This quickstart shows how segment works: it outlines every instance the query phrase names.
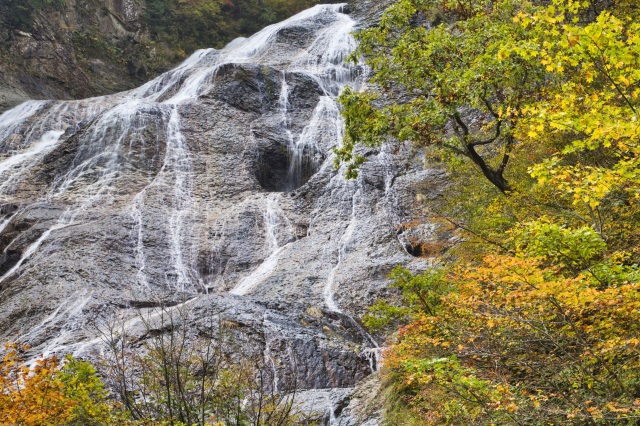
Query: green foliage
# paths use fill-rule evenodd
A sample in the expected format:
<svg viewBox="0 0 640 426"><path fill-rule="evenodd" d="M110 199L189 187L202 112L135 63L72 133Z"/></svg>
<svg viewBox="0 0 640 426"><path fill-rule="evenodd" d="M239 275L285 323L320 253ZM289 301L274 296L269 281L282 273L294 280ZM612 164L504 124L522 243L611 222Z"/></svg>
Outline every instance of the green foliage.
<svg viewBox="0 0 640 426"><path fill-rule="evenodd" d="M89 363L78 360L69 355L62 362L56 357L36 360L34 368L25 367L20 352L26 348L13 344L9 344L5 346L6 353L0 366L0 423L10 425L40 426L45 425L72 425L103 426L121 424L123 417L117 416L111 402L107 400L108 394L95 370Z"/></svg>
<svg viewBox="0 0 640 426"><path fill-rule="evenodd" d="M0 2L0 20L7 28L12 30L15 29L26 30L30 28L31 24L31 18L33 10L33 5L28 2L25 2L21 0L9 0L5 2Z"/></svg>
<svg viewBox="0 0 640 426"><path fill-rule="evenodd" d="M365 160L364 156L353 153L357 143L362 143L368 146L373 146L377 144L379 139L388 131L388 126L380 112L372 106L373 101L378 97L371 93L357 93L347 86L341 95L340 100L343 107L342 114L345 120L346 135L341 146L335 147L334 152L336 153L335 166L338 167L341 162L347 162L347 170L346 177L350 179L357 177L358 168Z"/></svg>
<svg viewBox="0 0 640 426"><path fill-rule="evenodd" d="M448 386L432 398L441 400L438 409L439 423L449 425L453 424L462 425L475 424L482 415L482 406L501 399L500 391L491 386L490 381L479 378L474 369L460 364L455 356L441 358L419 359L406 364L407 372L419 378L416 383L427 381L447 382ZM515 405L511 403L509 407L500 412L493 420L497 424L509 424L513 420L508 411L515 409Z"/></svg>
<svg viewBox="0 0 640 426"><path fill-rule="evenodd" d="M445 294L449 293L451 286L445 281L443 271L438 269L429 269L421 275L414 275L405 269L398 267L389 275L393 282L392 286L402 290L403 300L403 304L411 309L430 315L436 315L441 298Z"/></svg>
<svg viewBox="0 0 640 426"><path fill-rule="evenodd" d="M375 304L369 307L369 313L365 314L362 319L364 325L372 331L382 330L401 320L406 320L412 312L407 308L390 304L385 300L378 300Z"/></svg>
<svg viewBox="0 0 640 426"><path fill-rule="evenodd" d="M586 269L596 260L603 256L607 247L599 234L592 227L586 226L576 229L568 229L561 225L546 222L542 220L526 223L514 229L512 233L514 237L517 252L526 257L537 257L543 259L551 264L562 265L574 272Z"/></svg>
<svg viewBox="0 0 640 426"><path fill-rule="evenodd" d="M55 357L36 360L34 368L26 367L20 353L28 348L8 343L0 367L0 424L32 426L197 426L246 426L286 426L303 425L312 426L318 423L307 413L297 412L295 404L296 383L280 382L276 390L273 365L267 365L262 354L249 355L234 345L231 334L221 324L201 331L200 336L187 339L188 327L183 310L180 314L161 308L157 325L154 316L140 316L141 324L147 327L148 338L142 345L126 334L126 329L109 324L103 336L108 347L100 366L102 376L114 393L110 393L92 365L69 355L62 361ZM158 334L154 325L165 331Z"/></svg>
<svg viewBox="0 0 640 426"><path fill-rule="evenodd" d="M640 193L637 113L640 109L640 45L637 7L629 2L555 0L551 2L400 0L387 11L379 27L362 32L360 52L373 70L377 90L358 93L349 90L342 96L348 128L346 140L338 155L357 170L356 144L376 145L388 135L429 146L429 155L447 160L452 182L444 201L437 205L442 222L455 226L464 238L439 280L448 284L429 297L437 302L435 309L424 309L411 282L423 279L404 272L393 277L407 289L400 307L380 300L365 319L375 328L404 321L385 357L385 374L396 394L390 413L411 413L416 424L635 424L640 416L639 310L640 306ZM488 183L502 190L491 170L498 173L502 164L509 164L507 198L486 187ZM487 143L475 145L490 173L474 157L467 144L484 137ZM479 168L486 180L475 179Z"/></svg>
<svg viewBox="0 0 640 426"><path fill-rule="evenodd" d="M113 403L108 399L109 395L97 373L96 369L88 362L79 360L68 354L58 376L64 387L64 392L67 397L75 402L72 419L66 423L67 425L90 426L97 426L109 424L123 418L113 412Z"/></svg>
<svg viewBox="0 0 640 426"><path fill-rule="evenodd" d="M40 10L55 10L62 11L66 5L66 0L5 0L0 3L0 22L11 30L15 29L20 30L31 30L33 23L33 13Z"/></svg>
<svg viewBox="0 0 640 426"><path fill-rule="evenodd" d="M523 106L538 92L543 84L542 66L516 57L505 59L498 54L505 43L526 38L526 30L511 20L515 12L532 8L528 2L512 1L451 2L442 0L418 1L403 0L392 5L384 15L379 26L362 31L357 35L360 45L353 59L363 58L373 71L372 82L375 88L361 93L347 91L341 98L347 123L347 134L344 145L336 151L339 161L348 162L351 177L362 160L352 154L356 143L374 146L384 142L387 135L402 140L410 140L419 146L430 145L445 149L471 161L488 180L503 193L512 190L504 174L517 141L514 135ZM459 17L452 22L443 22L430 29L425 25L416 24L416 20L435 14L434 10L443 11L444 15Z"/></svg>
<svg viewBox="0 0 640 426"><path fill-rule="evenodd" d="M44 9L49 8L61 10L66 6L66 0L28 0L36 9Z"/></svg>
<svg viewBox="0 0 640 426"><path fill-rule="evenodd" d="M85 32L75 31L72 36L73 44L78 56L89 58L99 58L103 60L108 59L112 61L122 61L122 51L116 47L108 43L101 37L99 37L90 32Z"/></svg>
<svg viewBox="0 0 640 426"><path fill-rule="evenodd" d="M446 282L443 271L439 269L429 269L421 275L414 275L408 270L398 266L391 273L389 277L392 281L391 287L399 289L402 296L401 307L395 306L381 300L371 307L369 313L363 317L363 322L369 329L376 330L385 328L399 320L406 320L417 314L435 315L437 311L442 296L451 291L451 286Z"/></svg>
<svg viewBox="0 0 640 426"><path fill-rule="evenodd" d="M294 411L295 382L282 381L275 390L274 367L266 364L263 353L253 354L235 344L233 333L216 315L210 315L210 324L194 329L191 314L186 308L161 308L152 312L140 313L139 321L147 333L147 338L142 344L128 334L124 324L116 322L106 324L102 332L108 348L102 361L102 371L121 401L124 414L138 424L144 424L151 419L173 425L182 424L192 426L227 425L286 426L315 424L307 415Z"/></svg>

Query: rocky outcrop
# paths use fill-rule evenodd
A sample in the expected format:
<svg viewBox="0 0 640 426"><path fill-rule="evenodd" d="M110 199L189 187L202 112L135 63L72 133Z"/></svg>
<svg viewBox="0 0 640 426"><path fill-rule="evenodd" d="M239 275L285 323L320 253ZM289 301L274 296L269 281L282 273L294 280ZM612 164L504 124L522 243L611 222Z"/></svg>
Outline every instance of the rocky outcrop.
<svg viewBox="0 0 640 426"><path fill-rule="evenodd" d="M171 0L7 0L0 2L0 113L26 99L78 99L108 94L136 87L170 68L185 58L186 53L200 47L222 47L236 36L246 36L260 28L290 15L298 8L318 3L318 0L301 0L294 2L240 0L221 2L212 1L206 12L201 11L204 2L190 2Z"/></svg>
<svg viewBox="0 0 640 426"><path fill-rule="evenodd" d="M356 320L387 288L387 275L398 263L419 270L430 266L427 260L411 253L402 225L412 217L416 183L428 181L437 189L445 178L441 171L426 169L412 157L409 146L360 151L369 159L356 180L345 180L344 170L334 170L332 148L341 142L343 127L335 99L343 85L363 85L362 70L342 62L355 46L351 34L361 16L377 16L361 4L349 17L341 6L318 6L223 50L200 50L174 70L134 90L100 98L66 102L30 101L0 116L0 335L5 340L19 339L31 344L34 354L72 352L86 357L99 342L92 326L116 312L121 317L135 317L137 309L147 309L161 299L189 308L194 327L214 310L242 336L248 350L268 353L281 381L296 381L303 389L350 388L376 369L376 343ZM418 233L423 240L440 238L427 224Z"/></svg>
<svg viewBox="0 0 640 426"><path fill-rule="evenodd" d="M141 32L140 16L144 6L143 0L66 0L62 2L44 3L39 7L33 6L36 2L7 2L1 6L0 26L4 28L0 33L0 112L28 98L43 99L72 99L116 92L138 85L149 76L138 65L149 57L141 43L147 39ZM26 14L21 21L17 19L20 13Z"/></svg>
<svg viewBox="0 0 640 426"><path fill-rule="evenodd" d="M350 14L358 21L358 29L374 26L378 24L382 15L386 8L394 2L394 0L350 0L348 4Z"/></svg>

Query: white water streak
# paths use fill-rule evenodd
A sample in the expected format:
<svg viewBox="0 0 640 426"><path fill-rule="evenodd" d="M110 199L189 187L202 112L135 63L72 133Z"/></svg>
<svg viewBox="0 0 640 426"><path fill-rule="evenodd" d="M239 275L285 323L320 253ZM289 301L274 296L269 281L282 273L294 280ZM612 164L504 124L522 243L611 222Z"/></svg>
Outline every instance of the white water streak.
<svg viewBox="0 0 640 426"><path fill-rule="evenodd" d="M192 197L194 181L192 160L185 138L181 131L180 117L176 106L161 106L163 121L166 121L165 131L166 139L166 151L162 167L152 182L136 195L129 207L128 215L135 221L133 235L136 243L135 250L136 265L138 269L137 277L139 286L150 288L149 282L146 272L147 259L145 254L144 239L144 224L145 198L152 189L168 195L168 202L162 207L166 208L168 219L167 228L171 269L167 271L165 277L168 285L178 291L185 291L191 283L191 261L184 241L191 231L191 227L195 213L195 203Z"/></svg>
<svg viewBox="0 0 640 426"><path fill-rule="evenodd" d="M54 330L59 329L54 339L47 342L46 346L41 353L41 358L46 358L57 353L66 353L65 349L73 347L77 343L69 343L77 339L77 333L83 326L84 321L83 316L84 309L92 298L92 293L85 289L78 292L71 298L64 302L37 327L30 331L40 334L49 330ZM24 339L25 335L21 337Z"/></svg>
<svg viewBox="0 0 640 426"><path fill-rule="evenodd" d="M12 220L12 219L17 216L15 214L11 216L3 219L0 223L0 234L2 233L7 226Z"/></svg>
<svg viewBox="0 0 640 426"><path fill-rule="evenodd" d="M37 240L28 247L22 255L18 262L8 271L4 275L0 277L0 283L4 281L8 277L12 275L21 267L24 262L28 259L37 251L40 246L49 236L52 232L63 227L62 225L58 225L46 230Z"/></svg>
<svg viewBox="0 0 640 426"><path fill-rule="evenodd" d="M301 185L306 161L314 161L313 156L321 151L320 143L331 140L333 145L340 143L342 134L342 122L336 100L339 90L353 79L353 68L345 64L345 59L355 48L356 44L352 34L356 22L346 15L340 13L344 5L323 5L314 7L281 23L268 27L249 39L237 41L220 53L216 63L254 61L267 58L271 42L283 28L295 26L306 19L328 12L336 14L334 23L324 28L307 48L299 52L283 70L280 93L278 104L281 116L281 125L289 142L289 148L292 160L290 165L289 176L292 188ZM292 134L289 125L289 89L285 71L302 73L307 75L317 82L324 94L320 99L307 126L296 136ZM244 296L251 292L273 272L285 247L272 246L272 252L253 273L243 279L230 293ZM331 310L340 311L334 300L332 288L336 273L344 254L341 248L340 258L337 265L332 269L324 290L325 301ZM267 224L267 241L273 241ZM348 228L347 233L353 232L355 223ZM269 218L265 214L265 223L269 224Z"/></svg>
<svg viewBox="0 0 640 426"><path fill-rule="evenodd" d="M5 160L0 162L0 175L7 171L25 163L28 160L38 156L56 144L61 136L65 132L53 130L43 134L40 142L35 144L28 149L12 156Z"/></svg>
<svg viewBox="0 0 640 426"><path fill-rule="evenodd" d="M358 189L354 194L352 200L352 210L350 222L340 240L338 250L338 260L336 264L332 269L327 279L323 292L325 304L330 311L342 313L342 311L335 300L335 280L336 274L346 256L346 250L353 236L354 231L357 226L357 217L356 212L357 200L357 196L360 190Z"/></svg>
<svg viewBox="0 0 640 426"><path fill-rule="evenodd" d="M271 253L260 265L259 267L241 281L230 293L237 295L246 295L256 288L262 282L268 278L272 273L277 265L280 255L291 243L286 244L280 247L278 240L278 231L283 224L290 228L291 224L284 214L278 203L277 194L270 194L265 201L265 210L263 214L263 219L265 227L265 240Z"/></svg>
<svg viewBox="0 0 640 426"><path fill-rule="evenodd" d="M114 202L118 196L117 186L137 146L145 147L148 128L160 114L166 138L165 159L160 171L148 186L131 200L128 212L134 223L135 255L139 284L148 286L144 217L147 210L145 199L148 189L155 188L165 194L163 207L167 213L168 258L167 279L176 291L186 291L194 277L193 262L189 244L197 211L192 194L194 184L193 165L185 137L181 131L179 107L196 100L211 89L219 69L226 64L259 64L277 68L283 73L280 100L282 123L291 147L297 155L310 148L320 149L320 142L327 139L326 126L342 126L335 101L340 88L352 79L353 67L344 64L342 59L356 47L351 33L356 23L342 12L343 5L319 5L279 23L266 28L248 39L238 40L221 51L210 49L197 51L177 68L132 91L80 101L48 102L30 101L0 115L0 148L10 153L0 164L0 195L8 193L50 152L57 147L64 132L70 129L87 129L76 133L78 147L71 165L66 172L58 176L42 201L47 204L61 204L68 207L59 219L26 248L18 262L0 278L0 282L19 271L56 231L75 225L81 215ZM249 294L274 271L281 256L288 247L278 240L284 226L291 227L275 196L269 196L265 201L264 221L266 250L270 253L258 268L235 287L232 294ZM324 95L314 113L312 121L298 136L291 133L289 116L289 89L286 76L288 72L302 73L317 81ZM285 28L293 28L313 19L322 19L324 27L306 49L291 48L291 56L272 54L285 46L277 41ZM75 294L68 308L59 308L41 324L40 329L45 329L65 315L80 315L90 296ZM339 142L339 129L329 133L330 144ZM10 222L15 214L0 221L0 233ZM65 333L61 333L61 338L54 341L58 348L64 347ZM29 122L37 113L38 121Z"/></svg>
<svg viewBox="0 0 640 426"><path fill-rule="evenodd" d="M182 240L185 229L192 221L195 207L191 196L193 188L193 167L186 141L181 132L178 112L174 106L171 112L168 128L168 137L166 158L161 173L167 173L171 168L173 173L173 197L169 225L171 242L170 247L171 262L176 275L175 288L183 292L191 281L189 259L185 259L185 255Z"/></svg>
<svg viewBox="0 0 640 426"><path fill-rule="evenodd" d="M0 142L4 141L10 134L14 132L24 123L39 110L42 108L45 103L44 101L27 101L3 113L0 117Z"/></svg>

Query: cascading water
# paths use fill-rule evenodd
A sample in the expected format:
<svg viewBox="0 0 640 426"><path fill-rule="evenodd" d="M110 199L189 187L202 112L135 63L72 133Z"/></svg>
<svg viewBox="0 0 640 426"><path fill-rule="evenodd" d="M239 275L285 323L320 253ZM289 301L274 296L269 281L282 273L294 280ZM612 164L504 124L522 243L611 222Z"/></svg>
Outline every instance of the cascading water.
<svg viewBox="0 0 640 426"><path fill-rule="evenodd" d="M271 194L266 197L265 204L265 208L263 217L265 230L265 240L270 254L257 269L239 283L230 293L242 296L248 294L266 278L267 278L276 266L280 255L286 248L288 244L280 246L278 240L279 228L283 226L290 228L291 224L278 204L278 200L277 195Z"/></svg>
<svg viewBox="0 0 640 426"><path fill-rule="evenodd" d="M358 204L358 195L362 189L358 188L353 194L351 199L352 207L350 219L347 227L339 240L337 254L337 261L330 271L323 290L323 296L324 302L328 310L341 315L345 316L352 327L359 332L363 339L364 347L362 353L368 360L370 369L372 373L378 370L382 361L383 355L383 350L374 339L355 318L343 312L338 305L335 299L335 283L337 273L343 261L346 257L348 247L353 237L354 231L358 225L358 216L357 212Z"/></svg>
<svg viewBox="0 0 640 426"><path fill-rule="evenodd" d="M392 192L392 169L380 195L362 182L345 182L343 174L332 171L332 148L342 141L343 123L336 100L345 84L359 85L361 71L343 61L356 47L351 33L357 23L338 5L320 5L219 50L200 50L175 69L132 91L78 101L30 101L0 115L0 331L3 336L15 336L34 346L34 355L70 352L86 356L99 341L89 324L115 311L127 327L140 328L133 306L152 306L161 296L177 307L221 306L248 335L259 335L268 328L261 350L274 375L273 388L284 388L288 379L282 370L297 363L304 386L323 388L349 387L375 367L379 350L355 319L343 312L364 307L370 281L382 288L387 277L374 274L411 257L395 246L377 250L377 244L398 244L386 215L365 207ZM346 307L343 289L349 285L361 286L363 298ZM355 263L362 271L355 285L345 279ZM341 332L327 333L324 320ZM352 348L366 346L364 352Z"/></svg>
<svg viewBox="0 0 640 426"><path fill-rule="evenodd" d="M0 115L0 139L4 141L11 134L23 123L32 116L40 109L41 109L46 102L40 101L28 101Z"/></svg>
<svg viewBox="0 0 640 426"><path fill-rule="evenodd" d="M352 201L352 210L350 220L346 230L345 231L340 240L338 250L338 258L335 266L331 270L326 282L323 292L324 302L329 310L338 313L343 313L338 306L335 300L335 292L334 288L335 284L335 276L340 265L345 256L347 247L353 234L354 230L357 225L356 211L357 201L356 195L359 193L357 191L353 194Z"/></svg>

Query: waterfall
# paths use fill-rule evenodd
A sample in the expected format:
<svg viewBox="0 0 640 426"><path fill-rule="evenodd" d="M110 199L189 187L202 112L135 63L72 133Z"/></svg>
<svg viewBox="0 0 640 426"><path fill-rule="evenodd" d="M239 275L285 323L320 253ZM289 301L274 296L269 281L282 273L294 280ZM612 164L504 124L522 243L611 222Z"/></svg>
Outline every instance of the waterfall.
<svg viewBox="0 0 640 426"><path fill-rule="evenodd" d="M192 185L192 165L185 139L181 133L179 119L176 107L172 108L167 131L168 135L167 150L165 161L161 171L161 175L172 169L173 173L173 196L169 223L171 240L171 260L175 276L174 289L184 291L191 281L190 274L190 262L186 259L182 240L185 226L188 226L194 211L193 201L191 197Z"/></svg>
<svg viewBox="0 0 640 426"><path fill-rule="evenodd" d="M30 101L0 115L0 221L0 234L10 240L3 248L14 256L0 277L0 289L11 286L42 290L44 300L59 287L68 292L51 302L29 328L20 329L20 338L35 342L40 353L49 354L68 349L80 355L100 341L85 329L103 307L132 293L153 296L161 293L194 303L208 296L209 291L243 304L270 290L271 278L282 273L283 262L294 257L312 217L300 221L298 207L306 202L295 195L303 192L308 181L331 167L331 148L341 143L344 128L336 98L344 86L358 83L358 69L344 61L357 46L352 35L356 22L343 11L345 5L319 5L221 49L200 49L174 69L131 91L75 101ZM366 356L374 363L379 350L355 319L343 313L336 298L339 274L362 223L357 216L361 192L344 183L328 189L350 193L352 205L340 210L340 232L326 231L333 239L320 241L327 251L303 280L306 292L299 297L304 303L324 305L362 333ZM258 86L265 101L256 111L235 111L227 99L216 98L216 90L228 82L230 70L257 70L249 86ZM221 184L213 172L209 180L206 154L223 163L228 150L245 162L227 172L242 176L228 200L206 200L208 187ZM265 141L273 143L282 163L276 171L279 184L268 187L242 168L251 168ZM249 204L252 242L234 252L229 235L237 218L232 215L208 218L207 213ZM241 258L229 272L210 280L204 271L211 266L201 259L216 256L226 262L231 254ZM226 126L240 134L215 133L229 140L223 152L203 152L216 142L197 137L213 128ZM278 388L279 357L268 339L264 350L265 363L274 370L273 387ZM235 120L245 119L241 128L235 128L225 121L233 113ZM139 327L139 321L134 318L124 324L128 327ZM64 253L51 264L47 264L58 252ZM53 273L31 274L39 268ZM109 267L110 277L98 275ZM209 115L193 124L197 115ZM79 244L66 252L67 244ZM26 297L18 303L32 303ZM218 235L211 229L222 227Z"/></svg>
<svg viewBox="0 0 640 426"><path fill-rule="evenodd" d="M341 237L338 244L338 258L336 263L330 272L323 289L323 296L324 302L328 310L346 317L351 327L358 331L363 340L363 346L362 355L368 360L370 369L372 373L376 372L379 368L383 358L383 348L379 347L376 341L354 317L343 312L338 305L335 299L335 280L337 272L341 266L347 255L347 249L353 237L354 232L358 225L358 213L357 215L358 197L362 188L357 188L353 194L351 199L352 207L349 223Z"/></svg>
<svg viewBox="0 0 640 426"><path fill-rule="evenodd" d="M0 164L0 175L12 169L19 168L26 169L30 166L24 164L36 158L52 147L59 141L60 137L64 132L60 130L51 130L44 133L39 141L22 152L13 155L1 163ZM8 179L1 184L0 185L0 190L7 186L11 179Z"/></svg>
<svg viewBox="0 0 640 426"><path fill-rule="evenodd" d="M12 109L7 111L0 115L0 141L3 141L32 116L46 104L42 101L27 101Z"/></svg>
<svg viewBox="0 0 640 426"><path fill-rule="evenodd" d="M335 300L335 275L346 255L347 247L353 235L354 230L357 225L356 209L357 203L356 197L359 191L356 191L352 198L352 209L350 221L345 231L340 240L338 250L338 259L336 265L331 270L327 279L323 292L324 301L327 307L330 311L342 314L343 312L338 306Z"/></svg>
<svg viewBox="0 0 640 426"><path fill-rule="evenodd" d="M344 5L325 5L312 8L281 23L268 27L253 37L230 44L227 51L217 56L216 61L218 65L226 60L245 61L254 58L264 61L269 50L269 41L275 37L279 30L300 22L317 14L329 11L337 15L336 23L320 31L309 47L298 53L295 57L282 71L281 83L278 105L281 117L280 124L287 140L290 159L287 175L287 182L283 189L292 190L300 187L321 164L323 159L314 158L320 154L319 141L328 138L333 141L332 145L340 144L342 137L341 127L342 123L336 99L342 86L354 82L354 69L345 63L345 59L356 47L352 34L356 22L346 15L341 14ZM298 134L293 134L289 126L289 86L286 79L286 72L294 72L306 75L316 81L324 94L320 99L307 126ZM276 197L270 197L267 202L264 219L267 233L266 240L271 246L271 253L252 274L241 281L230 293L238 295L247 295L276 268L279 256L287 248L273 243L275 237L271 234L275 218L273 204L278 202ZM334 303L330 309L338 310Z"/></svg>

